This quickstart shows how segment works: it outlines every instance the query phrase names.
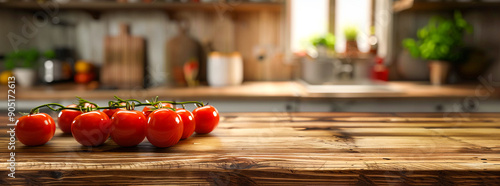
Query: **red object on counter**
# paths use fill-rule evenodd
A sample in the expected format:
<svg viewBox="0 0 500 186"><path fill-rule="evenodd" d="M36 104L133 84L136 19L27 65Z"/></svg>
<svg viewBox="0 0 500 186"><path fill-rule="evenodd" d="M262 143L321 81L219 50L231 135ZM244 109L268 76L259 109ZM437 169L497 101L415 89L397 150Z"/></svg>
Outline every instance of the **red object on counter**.
<svg viewBox="0 0 500 186"><path fill-rule="evenodd" d="M163 148L172 146L178 143L182 136L184 124L180 116L176 112L169 109L158 109L149 114L147 119L147 123L146 136L149 142L153 145L157 147Z"/></svg>
<svg viewBox="0 0 500 186"><path fill-rule="evenodd" d="M101 145L109 138L110 134L111 125L111 121L108 116L104 113L100 111L91 111L78 115L73 121L71 127L72 134L77 142L84 146L97 146Z"/></svg>
<svg viewBox="0 0 500 186"><path fill-rule="evenodd" d="M95 77L94 73L88 72L84 73L77 73L74 78L74 81L77 83L81 84L85 84L91 82L93 79L94 81L94 75Z"/></svg>
<svg viewBox="0 0 500 186"><path fill-rule="evenodd" d="M150 115L149 114L155 110L157 109L153 106L147 106L143 108L142 112L146 117ZM167 103L160 103L162 104L162 108L166 108L166 107L170 108L174 108L173 104Z"/></svg>
<svg viewBox="0 0 500 186"><path fill-rule="evenodd" d="M146 136L147 120L145 116L140 111L134 110L120 110L112 116L111 123L111 128L110 135L114 142L119 145L123 147L127 147L136 146L144 140Z"/></svg>
<svg viewBox="0 0 500 186"><path fill-rule="evenodd" d="M181 108L177 108L176 112L182 119L184 127L183 128L183 132L181 138L181 139L185 139L189 137L194 133L196 124L195 123L194 115L189 111L185 109Z"/></svg>
<svg viewBox="0 0 500 186"><path fill-rule="evenodd" d="M205 105L207 106L199 107L193 110L192 114L194 115L196 127L195 125L195 132L199 134L206 134L211 132L218 126L220 119L219 113L216 108L210 105Z"/></svg>
<svg viewBox="0 0 500 186"><path fill-rule="evenodd" d="M384 59L380 57L377 56L375 59L375 64L372 69L371 75L373 80L389 81L388 80L388 72L389 74L387 67L382 63L384 63Z"/></svg>
<svg viewBox="0 0 500 186"><path fill-rule="evenodd" d="M42 145L46 143L52 139L54 135L56 130L56 126L54 121L51 116L45 113L40 113L34 114L27 115L20 117L15 127L16 137L20 142L27 146L37 146Z"/></svg>
<svg viewBox="0 0 500 186"><path fill-rule="evenodd" d="M59 113L58 118L58 126L63 133L71 134L71 127L72 121L79 115L83 113L81 111L73 110L66 109L68 110L63 110ZM76 108L77 106L76 104L73 104L66 106L72 108Z"/></svg>

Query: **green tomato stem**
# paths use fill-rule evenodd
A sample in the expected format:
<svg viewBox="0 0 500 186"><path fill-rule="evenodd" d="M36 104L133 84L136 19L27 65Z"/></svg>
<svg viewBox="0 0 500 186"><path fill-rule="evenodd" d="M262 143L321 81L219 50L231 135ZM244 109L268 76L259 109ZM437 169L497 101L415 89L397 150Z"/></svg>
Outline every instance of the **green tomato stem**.
<svg viewBox="0 0 500 186"><path fill-rule="evenodd" d="M126 108L130 110L134 109L137 106L153 106L156 108L163 108L160 103L169 103L175 105L181 105L184 109L186 104L194 103L196 106L201 107L205 105L203 102L197 101L186 101L182 102L170 101L158 101L158 96L152 99L152 102L144 103L136 99L123 99L117 96L113 97L118 101L109 101L107 107L101 107L97 104L84 99L80 97L77 97L79 104L77 107L66 107L60 104L56 103L50 103L41 105L34 108L30 110L30 114L38 113L40 108L46 107L53 111L60 111L65 109L81 111L84 112L83 108L87 112L95 110L105 109L109 109ZM96 108L90 107L84 107L85 103L88 103L94 106ZM167 107L165 108L176 112L176 109ZM121 103L126 103L126 105L121 105Z"/></svg>
<svg viewBox="0 0 500 186"><path fill-rule="evenodd" d="M80 107L73 108L75 107L66 107L60 104L56 103L51 103L47 104L44 104L36 107L32 109L31 109L29 114L33 114L38 113L39 108L46 107L53 111L60 111L64 109L78 110L82 110L81 109ZM56 106L60 108L55 108L51 106Z"/></svg>

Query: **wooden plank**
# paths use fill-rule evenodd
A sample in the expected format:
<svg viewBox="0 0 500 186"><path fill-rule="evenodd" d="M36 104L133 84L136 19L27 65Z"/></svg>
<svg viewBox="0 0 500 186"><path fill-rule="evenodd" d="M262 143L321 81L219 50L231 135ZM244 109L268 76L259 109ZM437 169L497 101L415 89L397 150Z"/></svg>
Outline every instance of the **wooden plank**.
<svg viewBox="0 0 500 186"><path fill-rule="evenodd" d="M402 114L382 113L222 113L221 123L215 131L206 135L195 135L170 148L156 148L145 140L136 147L125 148L117 146L111 139L100 147L82 147L69 135L65 135L58 131L53 139L45 145L36 147L27 147L19 143L16 144L16 179L0 178L0 184L83 184L90 179L92 184L137 184L145 180L160 184L274 184L278 185L307 184L416 184L420 185L453 184L468 184L473 183L491 185L500 184L500 130L499 113L471 114L466 118L460 118L458 125L437 114L406 113ZM7 133L0 133L0 143L7 143L9 139ZM0 166L8 166L7 160L8 156L1 156ZM7 148L0 148L0 153L6 154L10 152ZM7 130L5 125L0 129Z"/></svg>
<svg viewBox="0 0 500 186"><path fill-rule="evenodd" d="M287 127L291 127L297 130L325 130L339 128L424 128L428 129L437 128L494 128L498 126L498 124L494 122L489 123L479 122L468 122L454 123L450 122L448 123L430 122L426 123L408 122L342 122L331 122L318 120L314 121L303 121L285 122L285 119L280 121L259 122L259 123L254 122L242 121L232 121L228 125L222 126L230 129L239 128L267 128L271 126L279 126L286 125Z"/></svg>
<svg viewBox="0 0 500 186"><path fill-rule="evenodd" d="M291 185L353 185L357 184L364 185L406 185L410 184L431 185L477 185L500 184L498 172L492 171L382 171L303 171L281 170L237 170L233 169L225 170L201 171L183 170L166 171L162 169L149 169L144 170L86 171L82 170L26 171L20 172L20 177L15 179L6 179L0 180L2 184L10 183L16 185L30 184L35 185L53 184L80 185L85 185L90 183L94 185L108 185L112 184L123 185L137 185L147 183L154 183L158 185L178 185L182 184L199 185Z"/></svg>
<svg viewBox="0 0 500 186"><path fill-rule="evenodd" d="M282 48L284 48L281 35L282 35L283 31L280 24L284 18L280 12L260 11L261 12L249 13L237 13L234 15L235 23L235 39L236 49L241 52L244 64L244 81L283 81L292 79L292 65L284 63Z"/></svg>
<svg viewBox="0 0 500 186"><path fill-rule="evenodd" d="M416 154L409 153L396 155L389 153L367 153L363 154L353 153L348 154L342 153L317 154L303 153L285 155L281 153L263 154L250 154L246 155L242 153L211 154L197 153L187 155L179 153L146 153L142 156L137 156L133 153L124 152L104 154L100 153L77 153L67 154L63 153L47 154L41 154L27 153L19 155L16 163L18 171L29 170L81 170L152 169L159 168L167 170L187 169L200 170L231 169L244 169L267 170L271 169L306 170L387 170L391 171L398 170L407 170L411 171L422 170L474 170L478 171L482 170L499 171L500 159L493 154L480 156L466 155L462 156L452 155L442 153Z"/></svg>

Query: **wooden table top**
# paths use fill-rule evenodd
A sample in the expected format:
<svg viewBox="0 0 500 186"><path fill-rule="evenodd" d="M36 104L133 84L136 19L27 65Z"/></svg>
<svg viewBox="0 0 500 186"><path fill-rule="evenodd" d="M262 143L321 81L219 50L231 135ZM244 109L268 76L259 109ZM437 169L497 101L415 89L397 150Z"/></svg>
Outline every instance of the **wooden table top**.
<svg viewBox="0 0 500 186"><path fill-rule="evenodd" d="M40 86L28 88L16 87L16 98L20 100L74 100L75 96L79 96L91 99L112 99L114 95L125 98L131 97L143 100L157 96L168 99L185 100L202 100L225 99L270 99L274 100L279 99L323 99L327 98L356 99L364 98L373 99L397 98L406 99L448 99L472 97L500 98L500 89L492 84L484 83L453 85L433 86L426 82L389 82L387 85L398 91L392 92L370 92L372 91L353 93L315 93L307 92L302 84L294 81L284 81L282 82L245 82L242 86L222 87L213 87L203 86L191 88L175 87L155 87L147 89L117 90L101 90L91 86L70 84L58 84L47 86ZM0 86L0 91L7 91L7 86ZM6 97L0 97L0 100L6 100Z"/></svg>
<svg viewBox="0 0 500 186"><path fill-rule="evenodd" d="M18 142L16 146L16 178L7 178L7 162L9 151L5 145L0 150L0 165L3 169L0 184L95 184L140 184L144 183L165 184L185 184L246 185L275 184L279 185L300 184L392 184L396 183L413 184L442 184L446 185L465 184L500 184L500 113L450 114L428 113L228 113L222 113L221 121L218 128L209 135L195 135L170 148L156 148L146 141L136 147L126 148L119 147L110 140L101 146L92 148L82 147L70 136L61 134L58 129L55 137L46 145L35 147L27 147ZM6 132L1 132L0 142L7 145L9 139ZM4 123L2 130L9 130Z"/></svg>

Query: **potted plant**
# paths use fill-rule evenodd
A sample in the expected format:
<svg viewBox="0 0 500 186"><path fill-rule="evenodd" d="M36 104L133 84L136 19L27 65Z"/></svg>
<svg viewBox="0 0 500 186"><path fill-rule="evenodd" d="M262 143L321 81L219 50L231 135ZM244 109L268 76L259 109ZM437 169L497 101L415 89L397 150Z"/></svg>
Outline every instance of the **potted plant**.
<svg viewBox="0 0 500 186"><path fill-rule="evenodd" d="M38 50L33 49L28 50L20 50L12 52L7 54L5 59L6 69L11 70L13 69L13 72L16 77L16 81L22 86L28 87L33 85L36 79L36 71L35 69L37 60L39 56Z"/></svg>
<svg viewBox="0 0 500 186"><path fill-rule="evenodd" d="M312 37L310 41L313 46L317 48L316 49L318 52L318 56L329 56L329 54L333 53L335 49L335 36L331 33L327 33L326 35L322 36L316 35Z"/></svg>
<svg viewBox="0 0 500 186"><path fill-rule="evenodd" d="M457 11L454 14L453 19L447 19L436 16L430 19L429 24L418 30L417 34L418 40L416 40L409 38L403 40L403 45L410 53L414 57L423 59L429 61L431 85L440 85L445 83L449 73L450 63L458 62L461 57L464 44L463 41L463 37L466 32L472 32L472 28L462 17L461 13Z"/></svg>
<svg viewBox="0 0 500 186"><path fill-rule="evenodd" d="M358 34L358 30L357 27L351 26L349 26L344 28L344 34L346 41L346 55L349 56L356 56L358 52L357 39Z"/></svg>

